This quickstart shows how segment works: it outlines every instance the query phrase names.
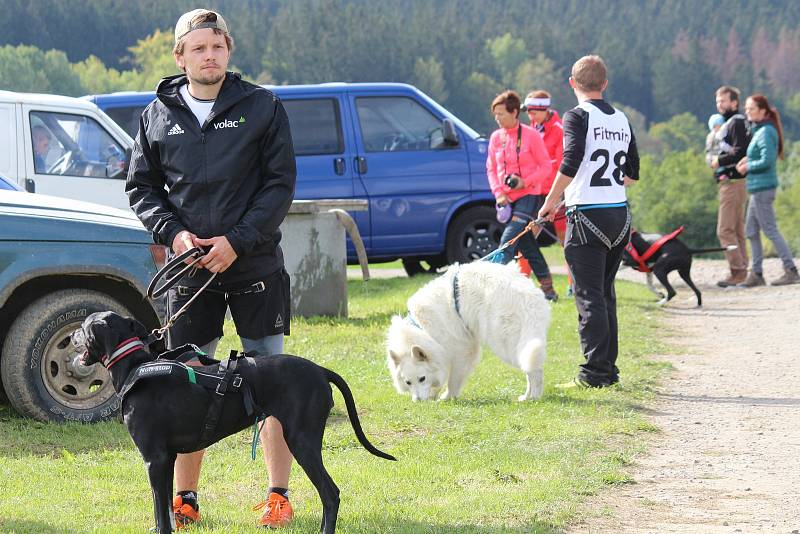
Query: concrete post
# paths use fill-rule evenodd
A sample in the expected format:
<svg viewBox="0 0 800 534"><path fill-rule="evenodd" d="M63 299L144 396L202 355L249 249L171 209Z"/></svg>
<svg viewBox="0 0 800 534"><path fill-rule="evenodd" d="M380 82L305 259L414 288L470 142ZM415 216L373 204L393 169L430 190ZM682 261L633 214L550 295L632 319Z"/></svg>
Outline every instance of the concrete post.
<svg viewBox="0 0 800 534"><path fill-rule="evenodd" d="M333 207L350 211L362 211L367 209L367 202L356 200L311 200L307 201L294 201L287 217L281 227L282 235L281 246L283 250L286 268L291 278L291 291L292 313L299 316L307 317L317 315L347 317L347 279L346 274L347 260L345 230L334 214L326 212Z"/></svg>

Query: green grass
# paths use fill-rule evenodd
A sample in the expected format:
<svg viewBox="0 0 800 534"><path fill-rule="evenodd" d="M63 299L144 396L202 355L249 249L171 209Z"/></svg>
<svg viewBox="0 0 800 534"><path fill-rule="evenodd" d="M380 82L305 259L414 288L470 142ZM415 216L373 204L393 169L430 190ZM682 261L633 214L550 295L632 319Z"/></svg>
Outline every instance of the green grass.
<svg viewBox="0 0 800 534"><path fill-rule="evenodd" d="M339 391L325 438L325 463L342 492L338 531L345 533L555 533L576 515L582 499L608 486L630 482L625 469L633 455L642 450L643 436L656 430L644 417L640 408L652 399L652 387L664 365L651 362L647 356L667 350L656 338L655 310L649 292L639 285L618 282L622 387L607 390L558 392L552 385L573 377L580 359L574 302L565 299L554 305L543 400L519 404L515 399L524 389L524 376L487 353L458 401L413 403L393 390L385 363L384 334L391 314L404 312L406 298L430 276L350 282L350 318L296 320L286 350L309 358L342 374L353 389L365 431L375 445L399 458L395 464L372 456L359 446L346 417ZM150 492L142 462L124 427L120 423L49 425L18 418L7 406L0 411L0 533L142 533L153 524ZM257 514L249 510L265 492L266 478L262 460L250 461L250 434L244 432L214 445L207 455L201 479L202 526L188 532L202 533L254 532ZM296 521L286 533L316 532L322 515L318 497L300 468L294 467L291 485ZM218 354L239 345L229 324ZM564 295L566 279L557 276L558 290Z"/></svg>

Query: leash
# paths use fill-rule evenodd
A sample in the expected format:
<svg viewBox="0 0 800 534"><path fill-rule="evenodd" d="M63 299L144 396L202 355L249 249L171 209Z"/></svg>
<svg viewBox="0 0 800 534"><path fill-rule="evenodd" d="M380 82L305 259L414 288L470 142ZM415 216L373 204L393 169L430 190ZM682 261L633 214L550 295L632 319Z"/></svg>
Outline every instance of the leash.
<svg viewBox="0 0 800 534"><path fill-rule="evenodd" d="M190 277L194 275L199 268L197 264L207 254L201 247L194 247L175 257L158 271L148 286L147 293L148 298L155 299L162 296L182 278L185 273L191 270ZM210 284L214 280L218 273L213 273L198 291L160 328L153 330L145 341L148 345L164 338L164 334ZM184 265L175 275L167 276L179 265ZM190 263L184 264L184 259L193 258ZM158 284L162 279L166 280L159 288Z"/></svg>
<svg viewBox="0 0 800 534"><path fill-rule="evenodd" d="M504 249L515 244L523 235L529 232L533 232L534 227L538 227L540 232L544 231L549 236L558 242L558 237L545 227L546 223L551 221L543 217L531 221L522 231L498 248L480 259L480 261L500 262L500 255ZM559 211L564 204L563 200L554 207L555 212ZM557 215L553 220L558 220L567 217L564 215Z"/></svg>

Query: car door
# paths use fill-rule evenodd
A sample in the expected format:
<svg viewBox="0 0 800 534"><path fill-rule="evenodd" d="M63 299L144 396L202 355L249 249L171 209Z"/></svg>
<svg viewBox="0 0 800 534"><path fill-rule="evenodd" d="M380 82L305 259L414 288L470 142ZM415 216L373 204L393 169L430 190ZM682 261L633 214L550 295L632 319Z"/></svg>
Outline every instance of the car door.
<svg viewBox="0 0 800 534"><path fill-rule="evenodd" d="M352 130L347 121L347 102L336 92L293 93L283 94L279 93L289 119L297 165L297 177L295 199L302 200L327 199L366 199L366 194L357 182L354 168L355 154ZM366 248L370 250L370 220L367 212L350 212L357 224ZM348 239L348 256L355 257L354 249Z"/></svg>
<svg viewBox="0 0 800 534"><path fill-rule="evenodd" d="M124 209L130 209L124 190L125 176L124 169L126 154L123 140L103 126L98 118L78 110L32 106L25 104L23 108L26 175L34 180L36 192L51 195L89 201Z"/></svg>
<svg viewBox="0 0 800 534"><path fill-rule="evenodd" d="M406 256L423 253L437 253L444 249L446 222L453 206L469 193L469 168L463 141L455 146L444 146L442 135L442 116L415 94L392 94L385 91L364 89L350 91L349 98L354 118L357 159L356 172L368 196L372 235L372 247L376 254Z"/></svg>

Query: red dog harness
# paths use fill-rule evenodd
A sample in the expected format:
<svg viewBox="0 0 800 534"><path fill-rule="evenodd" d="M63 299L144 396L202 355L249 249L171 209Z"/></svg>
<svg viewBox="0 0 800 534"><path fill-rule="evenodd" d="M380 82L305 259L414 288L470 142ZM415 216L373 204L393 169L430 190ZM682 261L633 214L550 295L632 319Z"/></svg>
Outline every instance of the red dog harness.
<svg viewBox="0 0 800 534"><path fill-rule="evenodd" d="M649 273L651 271L646 262L659 251L662 246L676 237L684 230L684 226L681 227L669 234L664 235L657 240L640 256L630 241L627 245L625 249L638 264L634 269L640 272ZM634 230L632 233L636 233Z"/></svg>

